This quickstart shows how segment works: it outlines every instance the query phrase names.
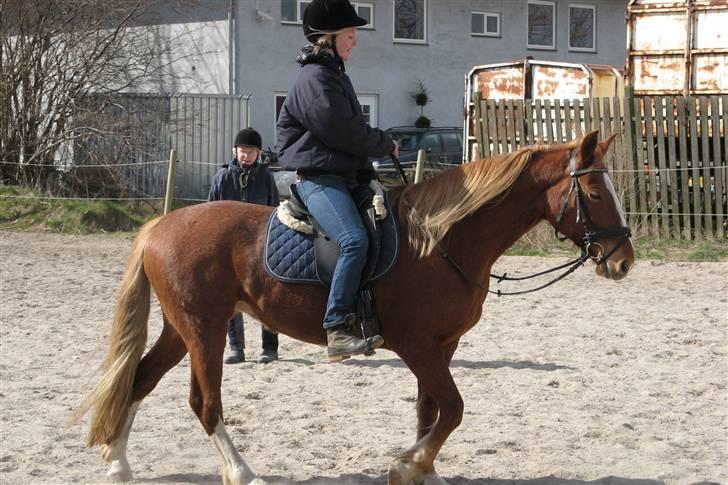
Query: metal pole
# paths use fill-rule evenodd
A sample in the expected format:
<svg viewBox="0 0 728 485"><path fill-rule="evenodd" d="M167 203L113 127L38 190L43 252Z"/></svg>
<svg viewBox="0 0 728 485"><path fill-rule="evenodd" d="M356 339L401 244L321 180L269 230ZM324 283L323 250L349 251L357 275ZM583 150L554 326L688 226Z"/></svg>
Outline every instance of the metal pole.
<svg viewBox="0 0 728 485"><path fill-rule="evenodd" d="M422 179L423 168L426 161L426 154L425 150L418 150L416 166L414 182L415 184L420 182Z"/></svg>
<svg viewBox="0 0 728 485"><path fill-rule="evenodd" d="M171 209L173 198L174 187L175 183L176 167L176 161L177 156L176 149L172 148L170 152L168 175L167 182L164 206L163 214L167 214Z"/></svg>

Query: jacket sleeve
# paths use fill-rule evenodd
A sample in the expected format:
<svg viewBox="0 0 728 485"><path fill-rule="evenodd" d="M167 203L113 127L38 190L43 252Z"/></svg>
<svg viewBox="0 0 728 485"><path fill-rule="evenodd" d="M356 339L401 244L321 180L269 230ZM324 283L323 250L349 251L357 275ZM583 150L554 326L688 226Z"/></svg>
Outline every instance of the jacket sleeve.
<svg viewBox="0 0 728 485"><path fill-rule="evenodd" d="M267 205L275 207L279 205L279 201L280 197L274 178L271 172L267 172L268 183L271 189L268 192L268 203Z"/></svg>
<svg viewBox="0 0 728 485"><path fill-rule="evenodd" d="M341 89L329 84L311 100L303 114L303 124L313 135L332 149L360 157L382 157L392 153L394 146L392 138L381 130L369 126L360 114L354 112L349 100Z"/></svg>
<svg viewBox="0 0 728 485"><path fill-rule="evenodd" d="M220 181L219 171L214 177L210 188L207 201L221 200Z"/></svg>

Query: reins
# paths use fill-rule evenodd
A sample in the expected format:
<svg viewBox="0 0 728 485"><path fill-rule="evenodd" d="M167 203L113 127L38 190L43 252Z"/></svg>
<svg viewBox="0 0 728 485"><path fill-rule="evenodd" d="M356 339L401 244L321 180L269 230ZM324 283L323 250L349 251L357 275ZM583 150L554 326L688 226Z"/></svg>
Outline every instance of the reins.
<svg viewBox="0 0 728 485"><path fill-rule="evenodd" d="M499 296L509 296L520 295L535 292L550 286L563 279L585 264L589 259L593 259L597 265L605 264L609 257L631 237L631 231L628 226L614 227L598 230L589 230L593 223L583 203L583 193L578 178L589 173L608 173L607 168L591 168L576 170L576 150L572 150L570 157L570 176L572 181L568 192L565 196L555 224L555 236L561 241L565 240L566 236L560 236L558 229L568 206L571 195L575 193L576 219L577 223L582 221L585 230L580 256L568 262L547 270L521 277L509 277L506 272L501 275L489 274L490 278L496 279L498 283L505 281L521 281L538 277L566 268L569 268L557 277L538 287L520 291L508 292L503 292L499 289L495 291L489 289L464 271L438 242L436 248L439 254L454 267L457 272L468 282L486 292ZM608 253L604 254L603 248L598 241L604 237L622 236L621 240ZM415 209L403 193L402 200L413 210L417 220L422 222ZM590 255L590 249L594 245L602 250L595 256Z"/></svg>

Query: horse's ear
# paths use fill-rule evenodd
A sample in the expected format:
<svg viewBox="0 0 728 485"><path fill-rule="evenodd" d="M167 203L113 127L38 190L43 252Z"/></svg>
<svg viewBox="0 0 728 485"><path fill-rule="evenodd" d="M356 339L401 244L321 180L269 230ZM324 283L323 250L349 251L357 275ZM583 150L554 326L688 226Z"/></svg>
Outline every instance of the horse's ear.
<svg viewBox="0 0 728 485"><path fill-rule="evenodd" d="M598 143L598 147L602 156L605 155L610 146L613 142L617 135L615 134L611 135L609 138Z"/></svg>
<svg viewBox="0 0 728 485"><path fill-rule="evenodd" d="M591 165L595 159L595 153L598 143L598 138L599 132L597 130L587 133L582 139L579 150L580 151L582 168L585 168Z"/></svg>

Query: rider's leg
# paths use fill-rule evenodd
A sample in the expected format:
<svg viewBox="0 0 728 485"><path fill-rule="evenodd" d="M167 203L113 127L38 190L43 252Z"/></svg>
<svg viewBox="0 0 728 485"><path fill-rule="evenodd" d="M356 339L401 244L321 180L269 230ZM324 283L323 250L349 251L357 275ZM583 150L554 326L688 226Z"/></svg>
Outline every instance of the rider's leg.
<svg viewBox="0 0 728 485"><path fill-rule="evenodd" d="M380 347L383 342L380 336L371 337L370 342L354 336L349 328L353 322L351 315L354 310L355 299L366 260L368 245L367 234L350 193L356 183L337 176L324 175L317 177L305 178L299 183L298 191L307 207L327 234L340 245L340 254L334 271L323 324L329 334L329 356L334 357L344 357L362 353L370 347Z"/></svg>

